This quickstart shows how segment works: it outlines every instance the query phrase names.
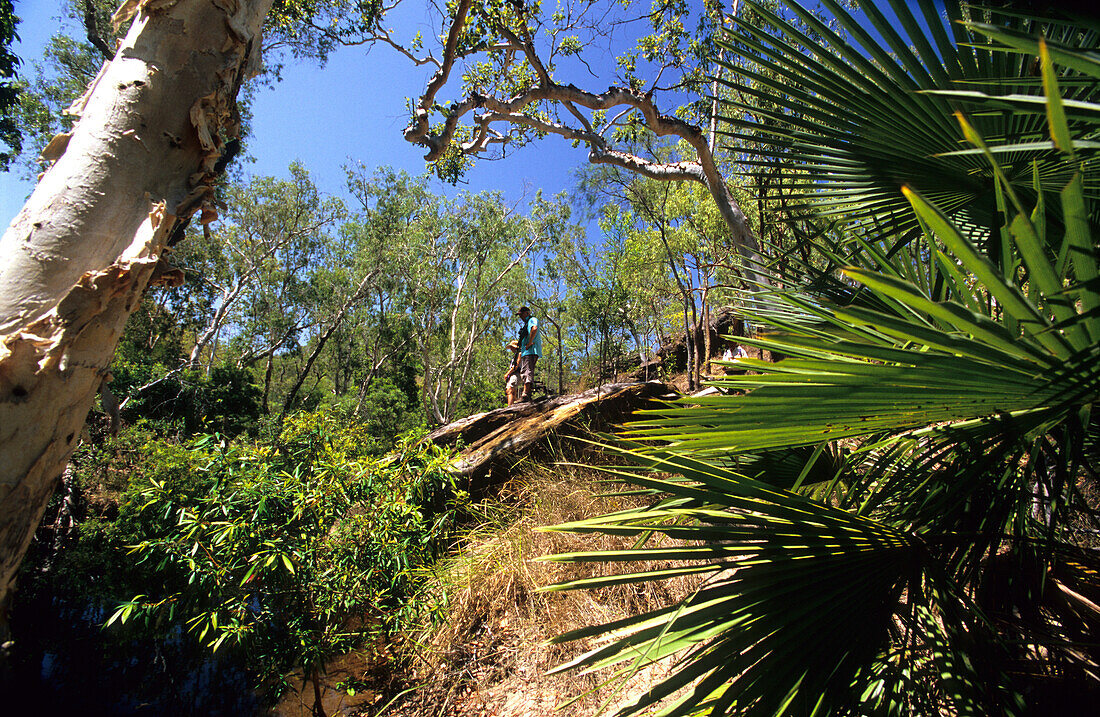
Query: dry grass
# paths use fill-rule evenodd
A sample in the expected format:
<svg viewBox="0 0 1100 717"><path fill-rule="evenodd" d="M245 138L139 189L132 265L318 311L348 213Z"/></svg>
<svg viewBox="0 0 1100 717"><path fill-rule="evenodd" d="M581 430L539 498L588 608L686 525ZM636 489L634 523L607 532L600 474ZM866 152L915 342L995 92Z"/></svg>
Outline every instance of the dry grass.
<svg viewBox="0 0 1100 717"><path fill-rule="evenodd" d="M536 558L554 553L627 548L630 540L605 536L536 532L536 528L585 518L642 503L638 496L598 497L608 486L596 483L602 475L584 468L530 466L507 486L500 499L512 514L505 528L471 535L457 555L441 564L432 581L436 594L445 600L441 621L398 649L407 667L400 682L417 686L386 706L381 699L362 714L390 717L493 715L504 717L552 715L555 705L581 697L560 715L594 715L605 698L620 703L654 681L662 669L659 665L636 675L618 696L610 686L582 696L599 685L595 676L547 675L548 670L590 648L591 644L548 645L547 639L569 630L660 607L686 596L700 584L698 578L681 578L642 586L628 585L594 591L542 593L539 586L636 567L537 562Z"/></svg>

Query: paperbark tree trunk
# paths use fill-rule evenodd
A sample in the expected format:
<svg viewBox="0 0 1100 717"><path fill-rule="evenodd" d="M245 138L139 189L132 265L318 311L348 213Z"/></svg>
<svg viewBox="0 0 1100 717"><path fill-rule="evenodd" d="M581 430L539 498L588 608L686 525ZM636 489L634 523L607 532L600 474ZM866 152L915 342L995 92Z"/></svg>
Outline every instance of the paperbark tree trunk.
<svg viewBox="0 0 1100 717"><path fill-rule="evenodd" d="M57 137L46 150L56 159L0 242L0 605L6 602L14 575L52 491L67 462L126 321L152 279L170 236L198 211L203 222L213 218L213 184L224 141L236 135L240 124L234 99L242 82L258 63L259 31L272 0L126 0L116 17L121 22L135 20L114 56L71 110L81 118L70 136Z"/></svg>

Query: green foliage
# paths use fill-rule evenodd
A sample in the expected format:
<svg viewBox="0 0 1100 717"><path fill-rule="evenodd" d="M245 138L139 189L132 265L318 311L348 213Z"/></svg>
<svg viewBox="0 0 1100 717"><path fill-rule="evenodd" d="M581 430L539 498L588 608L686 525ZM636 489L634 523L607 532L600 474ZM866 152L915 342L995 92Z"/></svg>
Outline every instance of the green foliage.
<svg viewBox="0 0 1100 717"><path fill-rule="evenodd" d="M957 2L890 3L896 21L874 3L860 3L863 24L837 0L822 3L836 20L833 27L796 2L786 14L757 1L748 5L763 24L740 18L727 40L720 43L730 59L721 61L727 93L722 116L729 138L748 142L753 151L746 164L765 168L776 161L801 172L788 184L818 211L850 221L901 222L898 231L915 230L914 218L898 189L906 185L923 194L968 230L988 231L996 221L992 171L979 154L966 150L966 140L951 112L980 103L993 82L999 99L968 115L977 132L993 144L1005 144L1002 169L1015 191L1031 195L1033 162L1053 187L1059 160L1052 147L1034 142L1047 134L1041 113L1012 111L1014 99L1029 97L1042 106L1041 87L1026 55L1001 51L965 19L975 17L1029 37L1042 34L1054 41L1078 47L1094 46L1098 28L1087 23L970 7ZM1068 100L1096 102L1097 83L1072 80L1063 86ZM829 177L828 188L820 186L821 177ZM1084 126L1076 116L1070 124Z"/></svg>
<svg viewBox="0 0 1100 717"><path fill-rule="evenodd" d="M429 193L426 178L415 178L383 167L371 174L363 167L349 169L348 187L362 207L348 231L363 250L363 259L380 268L375 290L365 300L358 316L375 345L365 347L377 369L366 373L371 382L377 373L388 375L403 391L415 386L414 372L420 372L420 407L429 420L444 424L462 415L462 411L487 404L486 397L500 393L500 378L506 369L506 356L499 350L511 335L516 298L530 295L529 257L549 242L569 220L561 199L551 202L536 198L530 217L523 217L497 193L462 194L451 201ZM466 397L468 389L478 396Z"/></svg>
<svg viewBox="0 0 1100 717"><path fill-rule="evenodd" d="M494 192L446 199L429 192L427 177L416 178L385 168L347 167L347 184L354 208L320 193L303 166L294 163L287 180L263 176L226 191L226 213L208 241L197 244L189 275L203 274L201 283L192 284L180 315L189 316L188 308L207 302L211 310L204 327L179 327L184 338L195 336L186 360L200 367L230 362L263 376L263 409L280 400L285 411L340 404L378 424L381 441L428 416L437 423L452 421L463 402L463 392L504 372L503 358L495 352L511 319L510 296L528 294L525 260L567 216L547 210L544 217L525 218ZM409 399L406 411L386 397L391 388L375 384L385 377Z"/></svg>
<svg viewBox="0 0 1100 717"><path fill-rule="evenodd" d="M298 347L309 327L316 325L316 315L323 299L322 275L331 264L326 253L333 240L332 232L345 211L341 201L321 194L304 166L296 162L289 166L289 178L261 177L244 186L231 187L224 233L218 237L225 251L221 260L229 266L219 267L216 280L225 292L242 283L248 289L240 294L237 319L239 331L234 337L237 354L245 357L240 363L249 364L276 351L286 351Z"/></svg>
<svg viewBox="0 0 1100 717"><path fill-rule="evenodd" d="M345 44L352 45L361 43L370 35L382 17L383 3L378 0L327 0L321 3L314 0L275 0L267 16L264 28L265 37L274 55L272 65L267 69L277 77L282 65L282 54L288 53L295 58L311 59L323 65L332 51Z"/></svg>
<svg viewBox="0 0 1100 717"><path fill-rule="evenodd" d="M108 623L128 623L140 618L147 624L177 624L213 651L225 645L238 645L263 677L280 678L293 665L303 666L308 676L323 668L326 659L360 644L371 634L396 628L418 606L408 601L416 589L416 569L434 559L447 545L454 523L454 485L447 469L451 456L411 436L400 439L391 454L374 460L365 448L372 444L362 425L343 422L330 413L295 414L287 418L277 444L226 441L203 436L181 449L186 479L167 466L137 475L131 483L128 508L146 527L132 548L142 566L154 566L166 590L138 596L120 606Z"/></svg>
<svg viewBox="0 0 1100 717"><path fill-rule="evenodd" d="M1062 48L1074 72L1057 73L1044 41L985 26L984 35L1040 56L1042 111L1027 103L995 120L1020 132L987 140L960 114L957 132L992 185L989 200L1003 218L988 233L967 231L966 218L911 189L902 193L908 216L871 221L883 207L878 194L849 202L857 223L814 240L819 261L838 273L806 271L817 284L800 284L797 277L748 317L768 332L753 344L790 357L778 363L742 361L754 371L714 381L729 393L691 399L675 410L653 411L625 432L624 451L640 468L611 471L655 493L655 504L554 528L638 537L635 550L554 556L563 561L674 560L668 569L576 581L553 589L592 588L700 573L710 578L681 605L564 635L563 640L606 635L608 641L563 667L610 668L622 679L654 660L679 657L672 674L622 711L635 714L661 705L663 715L1019 714L1051 711L1041 696L1053 684L1068 704L1091 705L1100 586L1093 544L1097 500L1083 489L1094 477L1100 329L1095 172L1087 158L1097 121L1070 121L1064 98L1100 75L1086 60L1094 53ZM1024 144L1030 182L1021 192L1023 169L1004 164ZM659 533L684 541L683 546L648 548L648 536ZM1005 106L994 89L976 113ZM1026 67L1026 58L1014 57L984 68ZM1048 141L1035 138L1032 113L1045 122ZM922 101L907 95L880 98L885 105Z"/></svg>
<svg viewBox="0 0 1100 717"><path fill-rule="evenodd" d="M79 622L86 613L101 614L113 607L121 597L138 587L161 580L149 566L136 566L121 557L127 546L160 529L158 519L141 511L135 502L136 486L156 481L177 500L190 502L210 489L208 474L202 472L203 457L162 437L146 423L123 428L117 436L105 436L101 440L83 442L72 458L69 497L59 491L47 509L47 515L58 515L63 499L74 502L69 509L88 513L76 526L75 532L63 539L63 550L52 544L56 539L36 541L27 562L28 571L21 581L21 599L28 605L36 601L54 605L61 618Z"/></svg>
<svg viewBox="0 0 1100 717"><path fill-rule="evenodd" d="M20 161L28 175L33 176L40 170L38 156L53 137L72 128L76 119L63 113L84 91L97 74L105 59L113 54L114 41L121 36L111 32L108 19L113 11L112 3L104 0L89 0L85 3L67 0L60 4L61 20L66 25L73 21L80 22L79 37L61 31L50 38L40 62L33 63L34 76L24 73L23 78L9 87L17 91L17 106L10 108L9 116L19 139L19 147L9 144L12 149L8 162Z"/></svg>
<svg viewBox="0 0 1100 717"><path fill-rule="evenodd" d="M189 436L203 431L235 436L245 431L254 432L256 422L261 416L261 393L248 371L231 366L215 366L208 375L198 370L185 370L169 374L161 366L117 361L112 368L116 379L111 386L121 397L133 392L134 396L122 413L128 421L148 420L165 432Z"/></svg>
<svg viewBox="0 0 1100 717"><path fill-rule="evenodd" d="M55 35L45 49L43 62L35 64L36 72L33 80L25 79L20 86L17 120L21 134L24 163L30 175L39 171L37 157L55 135L71 130L75 119L62 113L82 93L95 76L103 60L91 45L63 35Z"/></svg>
<svg viewBox="0 0 1100 717"><path fill-rule="evenodd" d="M147 477L171 484L173 492L188 499L209 489L190 451L167 442L144 425L123 428L118 436L97 437L83 443L74 455L62 489L51 501L19 574L19 589L11 606L12 638L17 647L8 666L9 684L49 685L39 704L48 711L62 711L75 705L93 714L118 714L141 704L144 710L162 714L188 712L211 714L228 709L249 713L258 702L242 672L241 656L228 651L212 658L208 651L152 625L148 629L102 630L102 625L121 600L152 585L164 585L165 575L150 564L138 565L126 558L126 547L157 530L160 521L128 503L130 482L139 483ZM43 656L50 655L48 677L42 675ZM213 673L219 676L213 683L201 677Z"/></svg>
<svg viewBox="0 0 1100 717"><path fill-rule="evenodd" d="M474 159L463 151L462 144L471 140L474 132L467 127L460 127L455 130L454 136L440 156L430 163L431 171L442 181L456 186L466 173L474 164ZM437 129L442 130L442 123Z"/></svg>
<svg viewBox="0 0 1100 717"><path fill-rule="evenodd" d="M20 61L11 51L11 43L19 39L16 29L20 19L14 14L13 0L0 0L0 141L7 145L8 150L0 153L0 171L5 171L12 159L20 153L22 146L22 137L14 117L18 94L16 83L17 71Z"/></svg>
<svg viewBox="0 0 1100 717"><path fill-rule="evenodd" d="M398 435L409 428L410 414L415 415L412 410L416 404L415 392L411 397L408 390L404 390L388 377L384 376L375 380L361 403L360 414L367 426L367 432L377 447L375 452L382 453L391 447Z"/></svg>
<svg viewBox="0 0 1100 717"><path fill-rule="evenodd" d="M721 32L721 10L714 2L702 7L692 3L584 0L556 3L473 2L466 5L455 0L446 3L438 53L454 64L454 92L465 100L451 103L435 98L433 89L426 107L431 118L432 170L452 184L473 166L475 156L491 149L502 155L556 133L576 145L587 144L594 154L623 149L624 136L653 138L640 111L626 103L612 108L614 129L605 132L606 111L551 95L550 88L567 86L583 75L592 78L601 92L608 86L662 98L661 105L680 105L673 113L685 121L697 123L710 117L709 102L682 104L685 96L703 90L716 36ZM471 105L495 108L479 118L457 108ZM378 30L375 38L394 44L389 34ZM456 42L451 53L445 44L452 32ZM467 7L462 21L458 22L459 7ZM509 105L507 111L497 110L497 103ZM695 157L689 151L683 158L691 162ZM421 121L415 108L413 122Z"/></svg>
<svg viewBox="0 0 1100 717"><path fill-rule="evenodd" d="M726 288L738 284L737 272L740 262L728 229L705 188L689 183L672 183L627 175L594 167L583 173L582 187L586 201L599 208L599 224L605 235L605 249L586 262L590 268L577 270L571 281L579 332L598 330L601 353L610 356L626 349L620 338L630 336L639 352L647 352L653 335L661 338L683 332L691 336L688 327L707 320L714 306L727 306L738 297ZM693 339L688 349L702 361L706 345L695 346Z"/></svg>
<svg viewBox="0 0 1100 717"><path fill-rule="evenodd" d="M455 409L455 416L467 416L500 408L504 402L504 394L503 383L494 372L487 375L479 375L465 385L462 395L461 402ZM540 370L544 376L548 370L546 367L549 363L549 354L544 348L544 358L545 362Z"/></svg>

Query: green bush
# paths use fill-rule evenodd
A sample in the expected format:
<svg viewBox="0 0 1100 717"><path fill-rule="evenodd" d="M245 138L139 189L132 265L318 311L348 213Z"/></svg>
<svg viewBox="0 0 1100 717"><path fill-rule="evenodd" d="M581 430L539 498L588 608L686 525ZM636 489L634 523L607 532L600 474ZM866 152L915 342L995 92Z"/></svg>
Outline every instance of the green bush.
<svg viewBox="0 0 1100 717"><path fill-rule="evenodd" d="M406 392L388 377L383 376L375 380L364 397L361 409L361 416L368 426L371 434L380 447L390 447L399 433L409 428L409 422L415 418L414 409L416 405L415 397L411 402Z"/></svg>
<svg viewBox="0 0 1100 717"><path fill-rule="evenodd" d="M229 443L212 435L195 439L177 455L171 450L149 453L161 465L135 472L123 515L145 532L130 548L142 567L154 566L167 590L138 595L121 605L107 624L143 618L146 624L180 625L214 651L225 644L239 644L261 679L279 678L296 664L315 678L328 658L361 644L367 636L399 626L412 609L409 600L416 592L416 571L446 549L455 524L454 484L447 468L452 456L412 435L399 440L395 449L380 460L372 457L369 428L327 411L288 416L277 442L246 441Z"/></svg>
<svg viewBox="0 0 1100 717"><path fill-rule="evenodd" d="M126 420L133 422L145 419L164 431L188 436L203 432L214 432L233 436L253 429L261 414L261 390L253 384L249 371L231 366L214 367L208 376L201 371L189 370L170 375L162 366L116 362L113 371L115 378L111 388L120 400L133 394L123 414Z"/></svg>

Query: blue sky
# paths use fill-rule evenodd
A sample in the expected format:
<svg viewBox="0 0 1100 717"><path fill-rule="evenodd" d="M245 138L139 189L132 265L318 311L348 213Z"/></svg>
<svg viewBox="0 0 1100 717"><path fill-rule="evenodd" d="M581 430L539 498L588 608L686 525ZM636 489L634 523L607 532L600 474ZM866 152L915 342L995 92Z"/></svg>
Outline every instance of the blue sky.
<svg viewBox="0 0 1100 717"><path fill-rule="evenodd" d="M435 68L427 65L418 67L390 47L380 46L369 50L357 46L334 51L323 69L312 61L287 61L281 82L257 90L253 106L253 133L247 149L255 161L240 166L246 177L263 175L286 176L288 164L298 159L311 173L322 192L345 197L343 165L358 161L370 168L387 165L416 174L424 172L423 149L405 142L401 134L407 120L407 98L418 96ZM435 181L433 189L450 197L461 191L501 190L509 204L532 198L537 188L550 195L575 188L575 170L586 163L587 150L552 136L497 161L480 160L457 188ZM84 32L74 19L63 17L57 0L15 0L16 13L22 20L16 50L24 62L19 72L30 78L49 38L60 27L74 37ZM398 39L408 38L418 31L433 38L441 29L431 21L426 2L415 0L404 3L386 19ZM34 187L16 172L0 173L0 219L6 227ZM624 33L645 31L636 21L607 32L605 49L587 47L584 56L602 76L613 67L609 53L626 45ZM609 77L595 78L579 65L568 67L559 59L558 78L596 90L607 86ZM439 99L449 101L454 96L442 94Z"/></svg>
<svg viewBox="0 0 1100 717"><path fill-rule="evenodd" d="M310 171L322 192L344 197L342 165L352 160L370 167L388 165L417 174L424 171L423 149L407 143L401 135L407 119L406 98L418 96L432 71L426 66L418 68L389 47L377 47L368 52L362 47L338 49L323 69L310 61L288 62L281 82L258 90L253 107L254 122L249 151L256 161L243 167L245 174L285 176L288 164L297 159ZM509 202L516 202L542 188L547 195L574 188L573 169L585 163L587 153L553 137L532 147L517 151L502 161L480 161L456 189L436 181L435 190L451 196L460 191L501 190ZM44 45L61 24L71 35L80 36L76 21L62 17L57 4L49 0L15 0L16 14L23 20L17 28L21 39L15 49L24 62L20 74L33 77L32 63L40 59ZM6 228L34 187L16 172L0 173L0 220ZM407 37L420 28L427 37L439 31L427 24L426 11L411 9L420 3L408 3L408 12L394 20L400 35Z"/></svg>

